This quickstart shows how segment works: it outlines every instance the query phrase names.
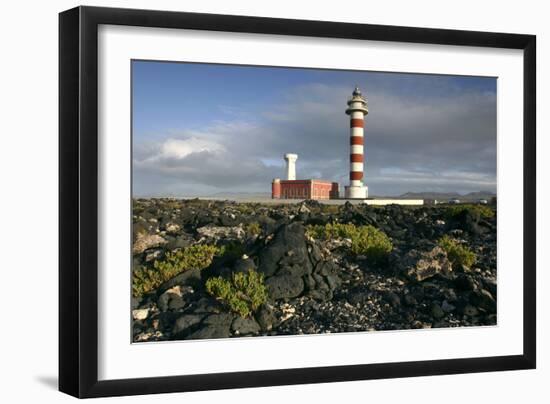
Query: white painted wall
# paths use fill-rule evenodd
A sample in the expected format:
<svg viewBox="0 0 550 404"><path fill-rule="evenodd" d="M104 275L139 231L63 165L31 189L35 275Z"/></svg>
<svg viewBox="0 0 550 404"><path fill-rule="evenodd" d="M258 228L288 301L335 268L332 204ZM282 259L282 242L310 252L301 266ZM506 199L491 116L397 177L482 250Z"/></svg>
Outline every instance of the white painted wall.
<svg viewBox="0 0 550 404"><path fill-rule="evenodd" d="M48 2L31 0L23 2L4 2L2 8L3 22L0 26L2 57L0 68L1 107L3 111L0 152L2 235L2 300L3 322L0 345L1 398L3 402L75 402L55 390L57 370L57 32L57 12L78 5L77 1L63 0ZM415 403L516 402L545 403L549 396L547 384L550 379L550 324L547 311L550 306L550 275L546 269L550 260L550 233L544 230L550 225L548 209L542 210L543 201L550 199L547 174L550 169L550 160L542 158L550 146L550 138L541 134L550 133L550 117L543 112L550 109L550 95L542 90L550 87L550 37L545 2L526 0L520 3L491 0L482 2L466 0L450 4L435 0L368 2L357 2L351 9L334 2L316 2L283 0L274 3L245 0L224 1L220 0L155 1L89 0L86 5L167 9L173 10L341 21L366 23L529 33L538 34L538 162L538 216L539 220L538 243L539 366L538 370L343 383L136 397L110 399L109 402L166 403L184 400L189 403L233 402L250 403L312 402L321 403L344 402L396 402Z"/></svg>
<svg viewBox="0 0 550 404"><path fill-rule="evenodd" d="M296 180L296 162L298 158L298 154L286 153L284 157L286 164L286 180Z"/></svg>

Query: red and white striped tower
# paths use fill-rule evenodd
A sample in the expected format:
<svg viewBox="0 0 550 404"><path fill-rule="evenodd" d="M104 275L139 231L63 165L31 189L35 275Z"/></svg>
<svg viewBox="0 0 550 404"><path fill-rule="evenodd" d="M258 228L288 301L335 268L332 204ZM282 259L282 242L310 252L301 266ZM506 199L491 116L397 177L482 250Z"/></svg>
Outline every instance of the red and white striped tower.
<svg viewBox="0 0 550 404"><path fill-rule="evenodd" d="M345 199L363 199L368 197L368 187L364 185L363 181L364 171L364 118L368 113L367 101L362 95L357 85L351 97L347 102L348 106L346 110L346 114L350 115L350 185L345 187Z"/></svg>

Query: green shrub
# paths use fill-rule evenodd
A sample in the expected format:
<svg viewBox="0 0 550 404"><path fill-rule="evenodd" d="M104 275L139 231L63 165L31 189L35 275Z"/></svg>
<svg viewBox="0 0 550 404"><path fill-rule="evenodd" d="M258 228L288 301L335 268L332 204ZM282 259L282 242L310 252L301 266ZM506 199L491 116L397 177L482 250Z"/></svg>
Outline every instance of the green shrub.
<svg viewBox="0 0 550 404"><path fill-rule="evenodd" d="M260 234L262 229L261 228L260 224L257 222L252 222L248 224L247 224L245 228L245 232L248 234L253 235L258 235Z"/></svg>
<svg viewBox="0 0 550 404"><path fill-rule="evenodd" d="M159 285L162 284L164 278L162 274L156 270L145 266L140 266L133 269L132 288L132 292L134 297L138 297L152 290Z"/></svg>
<svg viewBox="0 0 550 404"><path fill-rule="evenodd" d="M307 234L314 238L324 240L347 238L351 239L351 250L354 254L361 255L366 255L369 259L378 260L387 256L391 251L393 246L390 240L386 234L378 229L370 225L362 226L356 226L353 224L335 224L308 226Z"/></svg>
<svg viewBox="0 0 550 404"><path fill-rule="evenodd" d="M132 210L132 214L137 216L141 215L144 211L145 210L143 206L138 205L138 204L134 199L133 201Z"/></svg>
<svg viewBox="0 0 550 404"><path fill-rule="evenodd" d="M136 297L155 289L163 283L182 272L194 269L203 269L209 266L212 262L213 258L219 251L219 247L208 245L196 245L170 253L167 253L165 259L155 261L152 268L144 266L140 266L133 271L133 293Z"/></svg>
<svg viewBox="0 0 550 404"><path fill-rule="evenodd" d="M459 214L466 210L470 211L474 215L478 215L482 218L489 218L494 217L495 213L491 207L484 205L464 204L456 205L448 207L446 211L446 215L451 218L455 217Z"/></svg>
<svg viewBox="0 0 550 404"><path fill-rule="evenodd" d="M202 269L208 267L211 263L213 258L219 251L218 247L211 245L195 245L167 254L164 261L154 261L154 268L163 273L175 274L192 269Z"/></svg>
<svg viewBox="0 0 550 404"><path fill-rule="evenodd" d="M474 252L470 250L467 246L464 246L457 241L458 240L453 239L446 235L445 235L438 241L438 245L446 251L448 257L452 264L454 268L459 268L463 265L469 267L473 265L476 260L476 256Z"/></svg>
<svg viewBox="0 0 550 404"><path fill-rule="evenodd" d="M234 207L236 211L244 215L248 215L253 214L255 213L256 209L259 205L260 204L248 203L237 203Z"/></svg>
<svg viewBox="0 0 550 404"><path fill-rule="evenodd" d="M320 207L321 212L334 215L338 214L340 210L340 206L338 205L325 204L321 204L321 209Z"/></svg>
<svg viewBox="0 0 550 404"><path fill-rule="evenodd" d="M161 205L162 209L168 210L172 210L181 208L182 206L182 202L179 200L166 199L162 199L161 201Z"/></svg>
<svg viewBox="0 0 550 404"><path fill-rule="evenodd" d="M246 272L233 273L230 279L226 279L222 277L215 277L211 278L206 281L206 288L207 292L225 304L233 311L242 317L246 317L259 308L267 299L267 291L264 284L263 275L255 271L251 270Z"/></svg>

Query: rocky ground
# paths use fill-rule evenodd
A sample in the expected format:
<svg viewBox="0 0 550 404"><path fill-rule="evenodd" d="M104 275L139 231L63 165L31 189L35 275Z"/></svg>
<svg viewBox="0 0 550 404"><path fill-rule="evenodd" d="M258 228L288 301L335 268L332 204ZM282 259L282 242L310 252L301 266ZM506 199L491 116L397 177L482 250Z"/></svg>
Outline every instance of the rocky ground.
<svg viewBox="0 0 550 404"><path fill-rule="evenodd" d="M169 253L198 245L229 246L234 253L215 257L206 268L185 270L151 290L134 296L132 300L133 334L134 342L148 341L268 335L285 335L491 325L496 325L496 212L490 217L468 208L451 217L448 206L405 207L394 205L379 207L346 204L340 206L322 205L314 201L281 205L268 205L219 201L160 199L135 199L133 214L133 267L155 271L155 262L162 262ZM208 293L204 285L207 279L251 270L262 273L269 299L250 315L243 317L230 310L226 304ZM385 233L392 242L391 252L382 260L373 261L369 256L353 253L350 248L351 239L339 238L324 240L312 238L307 228L328 223L350 223L360 227L370 225ZM477 259L471 266L457 265L437 243L445 234L475 252Z"/></svg>

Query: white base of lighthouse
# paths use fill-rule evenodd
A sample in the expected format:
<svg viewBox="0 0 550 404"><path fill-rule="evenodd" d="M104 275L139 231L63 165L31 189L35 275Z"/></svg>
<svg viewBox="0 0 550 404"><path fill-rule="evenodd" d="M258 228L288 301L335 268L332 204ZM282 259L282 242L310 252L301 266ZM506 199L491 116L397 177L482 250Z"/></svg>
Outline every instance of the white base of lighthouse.
<svg viewBox="0 0 550 404"><path fill-rule="evenodd" d="M348 199L364 199L368 197L368 187L363 185L364 186L345 186L345 198Z"/></svg>

